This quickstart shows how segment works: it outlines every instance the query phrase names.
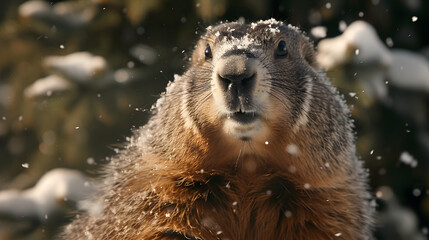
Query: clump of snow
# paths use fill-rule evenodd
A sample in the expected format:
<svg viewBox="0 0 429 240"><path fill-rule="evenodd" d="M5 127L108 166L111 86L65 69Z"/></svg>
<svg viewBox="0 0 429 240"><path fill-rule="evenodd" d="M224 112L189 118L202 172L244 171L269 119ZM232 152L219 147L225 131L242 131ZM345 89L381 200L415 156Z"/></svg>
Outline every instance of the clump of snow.
<svg viewBox="0 0 429 240"><path fill-rule="evenodd" d="M327 35L327 28L324 26L316 26L318 27L313 27L310 31L311 35L312 35L316 38L325 38Z"/></svg>
<svg viewBox="0 0 429 240"><path fill-rule="evenodd" d="M127 67L128 68L121 68L116 70L112 73L112 77L108 74L102 78L100 82L104 83L105 84L101 86L106 86L110 83L112 82L111 77L114 82L121 84L126 84L137 79L139 79L143 72L141 69L135 69Z"/></svg>
<svg viewBox="0 0 429 240"><path fill-rule="evenodd" d="M27 1L22 4L18 7L18 12L19 16L23 19L28 19L32 21L36 20L48 24L60 24L66 26L66 27L75 29L84 26L95 17L96 13L95 3L89 6L80 4L79 2L73 1L60 2L52 5L45 1L35 0Z"/></svg>
<svg viewBox="0 0 429 240"><path fill-rule="evenodd" d="M355 55L359 55L359 51L360 52L358 48L355 50Z"/></svg>
<svg viewBox="0 0 429 240"><path fill-rule="evenodd" d="M386 86L386 78L393 85L400 88L420 91L429 92L429 62L421 55L404 50L389 50L379 38L373 27L369 24L363 21L356 21L349 26L342 35L332 38L323 40L319 42L317 59L321 66L325 68L330 69L346 64L351 64L360 69L358 78L361 82L367 93L384 101L387 97L388 89ZM393 42L391 38L387 38L386 43L389 47L393 46Z"/></svg>
<svg viewBox="0 0 429 240"><path fill-rule="evenodd" d="M258 40L248 34L244 34L246 35L240 37L230 36L222 38L217 50L217 56L222 56L226 52L232 49L246 49L250 50L253 54L259 54L260 49L251 47L252 46L257 46L263 44ZM280 26L284 26L284 23L276 20L272 18L267 20L261 20L257 22L250 23L250 29L254 29L259 26L264 26L264 31L268 33L267 38L270 34L274 35L280 32ZM226 31L231 32L235 31L235 29L228 27ZM214 32L214 36L218 37L221 35L219 32ZM290 28L297 29L291 25Z"/></svg>
<svg viewBox="0 0 429 240"><path fill-rule="evenodd" d="M258 26L259 24L268 25L278 25L282 26L283 24L284 23L273 18L270 19L266 20L261 20L257 22Z"/></svg>
<svg viewBox="0 0 429 240"><path fill-rule="evenodd" d="M20 218L38 218L41 222L46 220L45 216L48 216L62 209L64 201L78 202L87 198L96 190L88 183L88 179L81 173L75 170L63 169L54 169L43 175L33 188L21 191L17 190L5 190L0 192L0 214Z"/></svg>
<svg viewBox="0 0 429 240"><path fill-rule="evenodd" d="M266 20L261 20L257 22L254 22L250 24L251 29L255 29L256 27L260 25L264 25L266 26L265 31L270 33L275 34L280 32L279 26L283 26L284 24L284 23L273 18Z"/></svg>
<svg viewBox="0 0 429 240"><path fill-rule="evenodd" d="M117 81L119 83L123 83L128 82L131 77L129 71L128 71L125 69L120 69L116 71L115 70L114 77L115 81Z"/></svg>
<svg viewBox="0 0 429 240"><path fill-rule="evenodd" d="M89 157L91 158L87 158L87 164L90 165L96 165L96 163L94 159L95 158Z"/></svg>
<svg viewBox="0 0 429 240"><path fill-rule="evenodd" d="M358 94L354 92L350 92L349 95L350 97L354 97Z"/></svg>
<svg viewBox="0 0 429 240"><path fill-rule="evenodd" d="M24 95L29 98L39 97L52 95L52 93L58 93L66 91L71 89L72 85L70 85L72 84L62 77L55 75L50 75L46 77L39 79L29 86L24 90Z"/></svg>
<svg viewBox="0 0 429 240"><path fill-rule="evenodd" d="M299 152L299 151L298 147L294 144L289 144L288 146L287 144L286 150L288 153L294 156L297 156Z"/></svg>
<svg viewBox="0 0 429 240"><path fill-rule="evenodd" d="M88 52L77 52L64 56L52 56L45 58L44 63L47 68L56 73L78 83L86 83L104 74L107 70L107 62L103 57L99 56L95 56Z"/></svg>
<svg viewBox="0 0 429 240"><path fill-rule="evenodd" d="M400 161L405 164L408 165L413 168L417 167L418 163L418 162L411 154L406 151L402 152L399 158Z"/></svg>
<svg viewBox="0 0 429 240"><path fill-rule="evenodd" d="M230 38L223 38L221 43L219 46L219 48L217 56L221 56L228 51L234 49L234 48L241 49L249 49L249 46L254 45L261 45L261 43L253 38L247 34L239 38L232 37ZM250 48L250 51L256 53L261 50L259 50L255 48Z"/></svg>
<svg viewBox="0 0 429 240"><path fill-rule="evenodd" d="M415 190L414 188L412 192L415 197L419 197L421 194L421 190L417 188L415 188Z"/></svg>
<svg viewBox="0 0 429 240"><path fill-rule="evenodd" d="M293 30L301 34L302 32L302 31L299 27L291 25L292 24L288 24L288 27Z"/></svg>
<svg viewBox="0 0 429 240"><path fill-rule="evenodd" d="M36 15L49 14L51 11L51 7L48 2L44 1L28 1L19 6L18 10L18 14L22 17L30 17Z"/></svg>
<svg viewBox="0 0 429 240"><path fill-rule="evenodd" d="M393 47L394 44L392 38L388 37L387 37L385 41L387 46L389 47Z"/></svg>
<svg viewBox="0 0 429 240"><path fill-rule="evenodd" d="M265 30L270 32L271 33L275 34L280 32L280 30L278 26L274 27L270 24L269 23L268 28L265 29Z"/></svg>
<svg viewBox="0 0 429 240"><path fill-rule="evenodd" d="M325 39L318 43L318 60L321 65L322 66L329 69L346 63L351 61L357 63L366 62L377 63L384 66L388 66L392 61L392 57L390 53L378 37L374 28L369 24L363 21L356 21L349 26L344 32L343 34L334 38ZM359 49L359 54L353 57L352 56L356 49Z"/></svg>
<svg viewBox="0 0 429 240"><path fill-rule="evenodd" d="M338 28L340 32L344 32L345 31L347 27L347 23L343 20L342 19L339 23L339 24Z"/></svg>

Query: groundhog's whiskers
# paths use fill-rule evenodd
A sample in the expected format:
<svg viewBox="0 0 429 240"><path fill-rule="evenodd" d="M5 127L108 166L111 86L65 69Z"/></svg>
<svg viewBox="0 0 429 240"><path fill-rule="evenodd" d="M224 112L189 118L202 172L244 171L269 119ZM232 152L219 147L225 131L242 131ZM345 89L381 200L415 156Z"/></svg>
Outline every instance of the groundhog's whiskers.
<svg viewBox="0 0 429 240"><path fill-rule="evenodd" d="M235 164L235 168L237 168L239 161L242 151L242 148L240 148L237 158ZM243 144L244 146L244 143Z"/></svg>

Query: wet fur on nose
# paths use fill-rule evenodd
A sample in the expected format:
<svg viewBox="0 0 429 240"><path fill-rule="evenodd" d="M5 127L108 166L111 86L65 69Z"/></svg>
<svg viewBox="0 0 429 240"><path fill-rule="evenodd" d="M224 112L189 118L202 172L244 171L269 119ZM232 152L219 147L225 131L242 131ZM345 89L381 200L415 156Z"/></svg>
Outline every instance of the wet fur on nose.
<svg viewBox="0 0 429 240"><path fill-rule="evenodd" d="M250 110L251 98L252 91L254 87L257 73L255 68L251 65L255 61L246 54L235 55L230 52L228 52L219 60L220 66L217 73L217 79L221 88L224 93L225 99L230 111L243 111Z"/></svg>

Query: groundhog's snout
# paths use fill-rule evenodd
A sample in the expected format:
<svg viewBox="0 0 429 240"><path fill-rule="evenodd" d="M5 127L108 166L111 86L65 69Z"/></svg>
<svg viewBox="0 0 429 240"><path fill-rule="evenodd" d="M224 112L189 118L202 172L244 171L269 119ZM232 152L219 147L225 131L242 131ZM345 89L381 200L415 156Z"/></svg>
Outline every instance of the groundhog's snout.
<svg viewBox="0 0 429 240"><path fill-rule="evenodd" d="M220 60L218 69L217 70L217 80L225 98L225 102L229 111L234 112L253 112L254 110L252 106L252 93L255 83L257 74L256 70L253 66L253 58L245 54L236 55L226 53Z"/></svg>

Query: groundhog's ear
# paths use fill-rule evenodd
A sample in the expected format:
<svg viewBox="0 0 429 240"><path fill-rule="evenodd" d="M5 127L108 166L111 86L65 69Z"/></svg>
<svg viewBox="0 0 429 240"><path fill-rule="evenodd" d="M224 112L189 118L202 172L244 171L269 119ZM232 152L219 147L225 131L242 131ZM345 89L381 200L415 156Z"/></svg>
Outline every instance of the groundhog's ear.
<svg viewBox="0 0 429 240"><path fill-rule="evenodd" d="M305 60L307 62L314 68L319 68L319 66L316 59L316 53L314 49L314 45L311 43L307 37L301 37L299 45L300 47L300 53L301 55Z"/></svg>

